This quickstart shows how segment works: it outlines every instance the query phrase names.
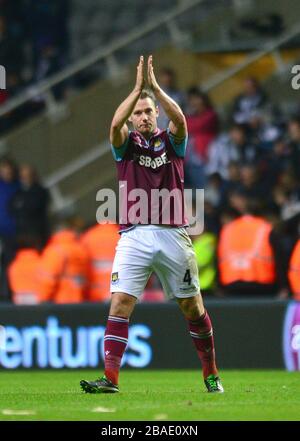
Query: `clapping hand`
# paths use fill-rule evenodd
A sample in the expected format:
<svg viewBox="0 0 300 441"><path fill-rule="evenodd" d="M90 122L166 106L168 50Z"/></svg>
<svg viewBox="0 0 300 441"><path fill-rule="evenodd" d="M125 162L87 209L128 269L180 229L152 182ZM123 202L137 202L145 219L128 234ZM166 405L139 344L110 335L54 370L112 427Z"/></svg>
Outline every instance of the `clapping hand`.
<svg viewBox="0 0 300 441"><path fill-rule="evenodd" d="M142 56L140 56L139 63L137 67L137 71L136 82L135 88L141 92L144 87L145 83L144 74L143 69L144 71L144 57Z"/></svg>
<svg viewBox="0 0 300 441"><path fill-rule="evenodd" d="M153 58L151 54L148 59L148 73L147 77L149 86L153 91L154 92L159 90L160 88L157 82L154 72L153 63Z"/></svg>

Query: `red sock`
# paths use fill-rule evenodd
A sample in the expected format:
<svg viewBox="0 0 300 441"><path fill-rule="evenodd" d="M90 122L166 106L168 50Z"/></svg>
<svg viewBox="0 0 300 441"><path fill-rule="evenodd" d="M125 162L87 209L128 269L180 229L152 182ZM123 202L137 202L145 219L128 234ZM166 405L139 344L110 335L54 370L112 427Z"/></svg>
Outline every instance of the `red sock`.
<svg viewBox="0 0 300 441"><path fill-rule="evenodd" d="M118 381L119 373L122 357L126 348L128 340L128 332L129 320L123 317L109 316L108 319L104 339L105 365L105 374L106 378L110 380L113 384L117 385Z"/></svg>
<svg viewBox="0 0 300 441"><path fill-rule="evenodd" d="M215 352L214 345L213 332L212 325L207 311L197 320L188 320L190 332L192 338L197 351L198 356L201 361L202 365L203 373L203 377L206 378L212 374L217 376L218 372L216 367Z"/></svg>

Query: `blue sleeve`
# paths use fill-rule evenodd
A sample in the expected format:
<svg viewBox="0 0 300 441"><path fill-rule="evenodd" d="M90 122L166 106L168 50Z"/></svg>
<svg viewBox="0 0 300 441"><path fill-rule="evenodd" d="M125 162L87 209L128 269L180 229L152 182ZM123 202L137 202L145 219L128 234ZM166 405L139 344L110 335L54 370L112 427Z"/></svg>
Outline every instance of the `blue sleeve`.
<svg viewBox="0 0 300 441"><path fill-rule="evenodd" d="M117 148L111 144L111 148L113 156L116 162L117 161L122 161L123 158L127 150L128 145L129 141L130 131L128 137L124 143L124 144Z"/></svg>
<svg viewBox="0 0 300 441"><path fill-rule="evenodd" d="M185 155L187 144L188 136L186 136L183 138L179 138L171 133L169 127L167 130L167 134L171 143L173 148L174 148L176 155L180 157L184 157Z"/></svg>

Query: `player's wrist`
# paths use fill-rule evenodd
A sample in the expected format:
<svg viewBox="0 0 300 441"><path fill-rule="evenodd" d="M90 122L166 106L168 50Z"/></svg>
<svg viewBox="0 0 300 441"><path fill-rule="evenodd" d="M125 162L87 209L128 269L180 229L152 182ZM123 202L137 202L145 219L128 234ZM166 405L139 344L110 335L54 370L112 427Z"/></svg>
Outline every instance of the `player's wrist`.
<svg viewBox="0 0 300 441"><path fill-rule="evenodd" d="M133 92L137 94L141 94L143 89L143 85L136 85L133 90Z"/></svg>
<svg viewBox="0 0 300 441"><path fill-rule="evenodd" d="M160 95L161 95L162 89L161 90L160 86L156 85L158 86L151 86L151 88L156 98L159 99Z"/></svg>

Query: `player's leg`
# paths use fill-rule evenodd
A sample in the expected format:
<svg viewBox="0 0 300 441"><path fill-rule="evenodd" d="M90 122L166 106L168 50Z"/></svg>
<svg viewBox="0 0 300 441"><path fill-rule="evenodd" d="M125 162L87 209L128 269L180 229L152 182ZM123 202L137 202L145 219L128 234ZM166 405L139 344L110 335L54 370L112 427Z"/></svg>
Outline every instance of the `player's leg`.
<svg viewBox="0 0 300 441"><path fill-rule="evenodd" d="M191 336L202 364L204 380L209 391L221 391L222 387L217 376L212 325L208 314L205 309L200 291L198 270L194 250L190 239L185 229L181 228L179 229L168 229L157 233L157 241L160 245L158 256L158 260L154 268L162 283L166 294L171 298L176 298L183 313L187 320ZM207 382L211 380L215 383L215 387L211 387Z"/></svg>
<svg viewBox="0 0 300 441"><path fill-rule="evenodd" d="M204 306L201 294L187 298L177 298L177 301L188 323L189 330L199 358L201 362L204 380L206 387L209 392L223 392L223 388L220 381L216 364L216 359L212 324L209 315Z"/></svg>
<svg viewBox="0 0 300 441"><path fill-rule="evenodd" d="M122 358L126 348L128 340L129 319L136 302L136 297L120 292L113 292L106 329L104 337L105 369L104 374L100 379L93 381L81 380L80 384L83 391L87 393L115 393L119 391L118 382L119 374Z"/></svg>
<svg viewBox="0 0 300 441"><path fill-rule="evenodd" d="M105 366L105 372L103 377L95 382L89 382L82 380L80 384L84 391L89 393L106 392L119 392L118 385L119 374L122 358L126 348L128 339L129 319L137 300L142 293L152 271L151 268L152 252L151 241L146 231L142 237L138 231L132 230L122 236L119 241L113 265L111 281L111 289L112 295L110 309L104 338Z"/></svg>
<svg viewBox="0 0 300 441"><path fill-rule="evenodd" d="M119 292L113 292L111 303L104 339L105 367L105 377L115 385L118 385L119 374L122 358L128 342L129 319L134 308L137 298L128 294Z"/></svg>

